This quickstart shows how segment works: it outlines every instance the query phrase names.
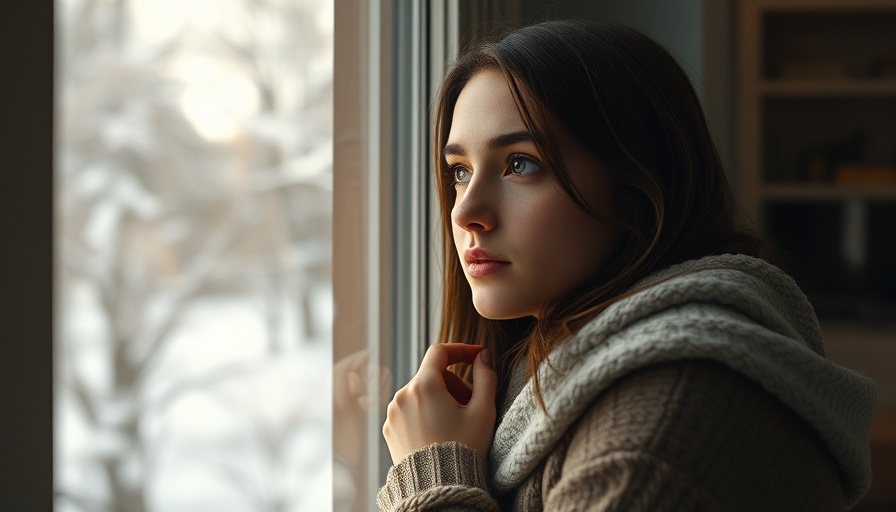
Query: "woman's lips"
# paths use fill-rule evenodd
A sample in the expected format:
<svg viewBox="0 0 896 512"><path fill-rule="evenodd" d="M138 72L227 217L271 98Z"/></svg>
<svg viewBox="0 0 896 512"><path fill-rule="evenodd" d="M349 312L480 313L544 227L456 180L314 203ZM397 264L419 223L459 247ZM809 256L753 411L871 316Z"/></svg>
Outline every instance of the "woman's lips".
<svg viewBox="0 0 896 512"><path fill-rule="evenodd" d="M464 255L464 259L467 264L467 272L470 277L483 277L497 272L511 264L509 262L494 254L481 248L476 248L465 251Z"/></svg>
<svg viewBox="0 0 896 512"><path fill-rule="evenodd" d="M497 261L480 261L468 264L467 271L469 276L474 277L483 277L492 274L501 270L510 264L509 262Z"/></svg>

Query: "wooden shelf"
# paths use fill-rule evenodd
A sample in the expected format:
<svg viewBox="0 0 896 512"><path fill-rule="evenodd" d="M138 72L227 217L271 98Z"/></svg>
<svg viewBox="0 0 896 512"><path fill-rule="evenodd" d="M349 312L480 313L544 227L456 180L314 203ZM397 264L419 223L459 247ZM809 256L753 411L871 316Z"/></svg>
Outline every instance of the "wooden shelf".
<svg viewBox="0 0 896 512"><path fill-rule="evenodd" d="M811 201L834 200L848 200L855 199L896 201L896 184L876 185L853 185L819 184L783 183L779 184L766 184L760 190L761 198L766 201Z"/></svg>
<svg viewBox="0 0 896 512"><path fill-rule="evenodd" d="M823 80L769 79L761 81L759 85L759 93L770 97L802 97L806 96L835 97L840 96L852 98L857 97L891 97L896 98L896 79L892 78L875 80L841 79Z"/></svg>

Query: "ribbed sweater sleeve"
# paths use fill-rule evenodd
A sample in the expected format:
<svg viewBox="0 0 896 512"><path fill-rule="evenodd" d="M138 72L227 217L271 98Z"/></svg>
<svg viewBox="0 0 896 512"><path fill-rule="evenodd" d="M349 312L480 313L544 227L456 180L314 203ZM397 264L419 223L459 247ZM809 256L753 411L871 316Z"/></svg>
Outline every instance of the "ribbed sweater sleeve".
<svg viewBox="0 0 896 512"><path fill-rule="evenodd" d="M455 442L439 444L433 444L413 452L389 470L386 482L376 496L379 509L385 512L441 510L446 511L454 510L491 512L500 510L487 491L487 478L484 462L473 449Z"/></svg>

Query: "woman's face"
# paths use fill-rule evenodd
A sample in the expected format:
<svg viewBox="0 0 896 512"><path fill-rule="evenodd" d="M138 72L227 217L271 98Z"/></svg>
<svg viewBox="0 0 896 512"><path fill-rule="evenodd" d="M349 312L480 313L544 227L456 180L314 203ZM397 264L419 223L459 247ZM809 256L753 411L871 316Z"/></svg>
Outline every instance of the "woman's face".
<svg viewBox="0 0 896 512"><path fill-rule="evenodd" d="M466 277L471 287L474 306L482 316L492 319L506 319L540 315L543 305L567 294L599 271L607 262L615 246L618 230L582 211L549 177L541 165L542 159L518 113L508 85L500 71L489 69L475 74L462 90L457 101L444 154L456 180L456 200L451 213L455 245ZM612 208L608 177L594 157L570 135L556 132L563 159L574 184L591 208L607 216Z"/></svg>

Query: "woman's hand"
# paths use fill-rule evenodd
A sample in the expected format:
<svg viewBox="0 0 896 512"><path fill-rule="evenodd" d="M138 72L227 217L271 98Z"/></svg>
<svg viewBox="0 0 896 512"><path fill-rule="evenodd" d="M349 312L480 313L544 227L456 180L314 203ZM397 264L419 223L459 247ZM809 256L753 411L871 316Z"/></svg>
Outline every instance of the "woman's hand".
<svg viewBox="0 0 896 512"><path fill-rule="evenodd" d="M383 431L393 462L397 464L413 451L431 444L455 441L472 448L482 457L486 458L493 439L496 418L495 399L497 376L491 366L490 354L479 346L456 343L448 344L433 344L428 350L415 377L405 386L396 393L388 407ZM473 386L472 390L458 377L446 368L461 362L473 364Z"/></svg>

